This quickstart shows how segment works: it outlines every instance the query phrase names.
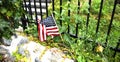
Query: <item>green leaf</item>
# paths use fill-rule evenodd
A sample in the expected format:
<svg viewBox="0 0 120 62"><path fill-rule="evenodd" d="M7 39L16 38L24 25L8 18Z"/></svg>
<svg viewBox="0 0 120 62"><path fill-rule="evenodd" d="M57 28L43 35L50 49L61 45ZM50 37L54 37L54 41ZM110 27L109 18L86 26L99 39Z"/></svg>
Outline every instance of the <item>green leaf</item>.
<svg viewBox="0 0 120 62"><path fill-rule="evenodd" d="M59 32L62 33L66 31L68 29L64 26L60 27L60 28Z"/></svg>
<svg viewBox="0 0 120 62"><path fill-rule="evenodd" d="M2 7L1 12L3 14L7 12L7 9L3 8Z"/></svg>
<svg viewBox="0 0 120 62"><path fill-rule="evenodd" d="M82 56L78 56L77 60L79 61L77 62L85 62L85 60Z"/></svg>
<svg viewBox="0 0 120 62"><path fill-rule="evenodd" d="M11 16L12 15L12 11L8 11L6 14L8 15L6 16Z"/></svg>
<svg viewBox="0 0 120 62"><path fill-rule="evenodd" d="M70 46L71 42L69 34L64 34L63 39L64 37L65 42L66 40L68 44L69 44Z"/></svg>

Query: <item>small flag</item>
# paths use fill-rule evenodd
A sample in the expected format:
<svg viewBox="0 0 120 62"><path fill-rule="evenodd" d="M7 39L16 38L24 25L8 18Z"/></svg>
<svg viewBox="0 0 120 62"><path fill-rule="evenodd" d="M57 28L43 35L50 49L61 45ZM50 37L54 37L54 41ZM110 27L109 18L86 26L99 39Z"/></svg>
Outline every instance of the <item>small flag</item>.
<svg viewBox="0 0 120 62"><path fill-rule="evenodd" d="M52 36L53 37L59 35L59 30L52 16L47 17L46 19L42 20L43 21L38 20L38 32L40 40L42 41L46 40L46 36Z"/></svg>

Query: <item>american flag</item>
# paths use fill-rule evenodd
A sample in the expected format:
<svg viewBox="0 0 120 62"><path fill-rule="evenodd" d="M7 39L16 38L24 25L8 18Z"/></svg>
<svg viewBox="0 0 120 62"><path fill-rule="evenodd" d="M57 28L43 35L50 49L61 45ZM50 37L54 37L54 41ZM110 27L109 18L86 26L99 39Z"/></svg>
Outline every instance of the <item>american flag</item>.
<svg viewBox="0 0 120 62"><path fill-rule="evenodd" d="M59 35L59 31L58 33L59 30L52 16L47 17L46 19L42 20L43 21L38 20L38 33L40 41L42 41L46 40L46 36L52 36L53 37Z"/></svg>

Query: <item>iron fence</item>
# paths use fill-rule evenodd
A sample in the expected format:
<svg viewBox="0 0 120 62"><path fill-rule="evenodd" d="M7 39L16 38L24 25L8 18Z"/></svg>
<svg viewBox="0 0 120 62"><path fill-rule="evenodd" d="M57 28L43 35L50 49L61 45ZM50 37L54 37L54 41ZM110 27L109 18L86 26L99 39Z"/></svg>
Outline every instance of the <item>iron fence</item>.
<svg viewBox="0 0 120 62"><path fill-rule="evenodd" d="M32 20L33 18L33 13L35 15L35 22L33 23L37 23L38 16L40 15L40 18L43 19L43 15L49 16L48 15L49 11L48 13L48 4L51 3L52 3L52 11L55 17L54 10L55 12L55 1L53 0L24 0L23 5L25 10L30 14ZM105 34L107 34L105 43L104 44L105 48L106 47L108 42L108 38L110 34L112 26L113 21L116 8L117 5L120 4L120 0L114 0L114 4L111 17L110 22L108 26L107 33ZM98 16L96 27L95 33L96 35L96 39L97 37L97 35L99 31L98 31L100 27L100 23L102 12L104 0L101 0L100 7L99 11ZM67 33L70 34L71 37L82 39L82 38L78 36L79 30L78 32L79 25L78 27L79 23L76 23L75 33L76 32L75 34L71 34L70 31L70 27L68 24L68 29ZM88 5L89 3L89 6L88 11L89 11L87 15L86 24L86 34L88 30L88 27L90 19L90 13L92 0L89 0ZM120 40L119 40L115 48L111 47L109 48L115 51L114 56L115 58L116 52L120 52L120 48L118 47L120 44ZM59 6L60 4L60 14L61 14L63 9L62 6L63 3L62 0L59 0L60 2ZM75 0L78 1L77 6L78 8L76 9L80 10L80 0ZM71 11L72 10L68 9L68 17L72 16L70 15ZM59 22L60 20L60 25L62 26L63 21L60 19ZM96 40L89 40L87 41L93 42ZM44 13L42 9L45 9L46 12ZM78 16L80 13L80 11L77 11ZM32 10L32 8L34 8L34 13ZM70 7L70 4L68 4L68 7ZM71 0L67 0L70 2L71 2ZM45 5L43 5L44 2ZM37 8L39 8L39 12L38 9ZM62 18L62 16L59 17ZM31 3L32 2L34 3Z"/></svg>

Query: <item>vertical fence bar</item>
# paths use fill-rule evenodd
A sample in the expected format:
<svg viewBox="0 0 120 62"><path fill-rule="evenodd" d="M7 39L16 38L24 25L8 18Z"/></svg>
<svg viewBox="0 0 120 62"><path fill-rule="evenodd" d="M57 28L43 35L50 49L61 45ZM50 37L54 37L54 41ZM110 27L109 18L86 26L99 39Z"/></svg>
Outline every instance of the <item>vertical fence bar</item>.
<svg viewBox="0 0 120 62"><path fill-rule="evenodd" d="M107 46L108 41L108 37L110 33L113 20L114 16L117 3L117 0L115 0L114 3L114 5L111 18L110 23L108 27L108 29L106 39L105 46Z"/></svg>
<svg viewBox="0 0 120 62"><path fill-rule="evenodd" d="M41 0L39 0L40 8L40 9L41 21L43 19L42 14L42 6L41 2L42 4Z"/></svg>
<svg viewBox="0 0 120 62"><path fill-rule="evenodd" d="M91 0L89 0L89 6L88 11L89 11L87 15L87 19L86 26L86 35L88 31L89 20L90 14L91 3Z"/></svg>
<svg viewBox="0 0 120 62"><path fill-rule="evenodd" d="M29 0L29 4L28 7L29 5L28 9L29 7L29 12L31 19L33 19L32 16L31 4L31 1Z"/></svg>
<svg viewBox="0 0 120 62"><path fill-rule="evenodd" d="M36 4L36 0L34 0L34 3L35 13L36 23L37 21L37 13Z"/></svg>
<svg viewBox="0 0 120 62"><path fill-rule="evenodd" d="M99 12L97 25L96 30L96 37L98 32L100 22L101 16L103 5L103 0L101 0L100 8Z"/></svg>
<svg viewBox="0 0 120 62"><path fill-rule="evenodd" d="M27 27L27 23L28 19L27 21L26 16L27 15L23 14L23 18L21 18L22 23L23 27L23 29L24 31ZM23 0L24 3L23 8L23 10L25 6L25 10L27 13L27 5L25 0Z"/></svg>
<svg viewBox="0 0 120 62"><path fill-rule="evenodd" d="M48 18L48 5L47 0L46 1L46 15Z"/></svg>
<svg viewBox="0 0 120 62"><path fill-rule="evenodd" d="M38 30L38 26L37 19L37 15L36 4L36 0L34 0L34 5L35 13L35 17L37 28L37 32Z"/></svg>
<svg viewBox="0 0 120 62"><path fill-rule="evenodd" d="M69 4L68 5L68 12L69 22L70 20L70 4L71 0L68 0ZM68 34L70 31L70 26L68 24Z"/></svg>
<svg viewBox="0 0 120 62"><path fill-rule="evenodd" d="M54 14L55 9L54 4L54 0L52 0L52 5L53 15L55 18L55 12Z"/></svg>
<svg viewBox="0 0 120 62"><path fill-rule="evenodd" d="M23 30L27 29L27 21L29 20L26 19L24 13L23 16L21 19Z"/></svg>
<svg viewBox="0 0 120 62"><path fill-rule="evenodd" d="M26 2L27 1L23 0L24 4L23 7L24 5L26 12L27 10L26 6L27 8Z"/></svg>
<svg viewBox="0 0 120 62"><path fill-rule="evenodd" d="M62 19L61 21L62 15L61 17L62 9L62 0L60 0L60 24L62 27Z"/></svg>
<svg viewBox="0 0 120 62"><path fill-rule="evenodd" d="M78 7L77 12L78 16L79 14L80 10L79 12L80 8L80 0L78 0ZM78 36L78 22L76 25L76 34L75 34L77 38Z"/></svg>

